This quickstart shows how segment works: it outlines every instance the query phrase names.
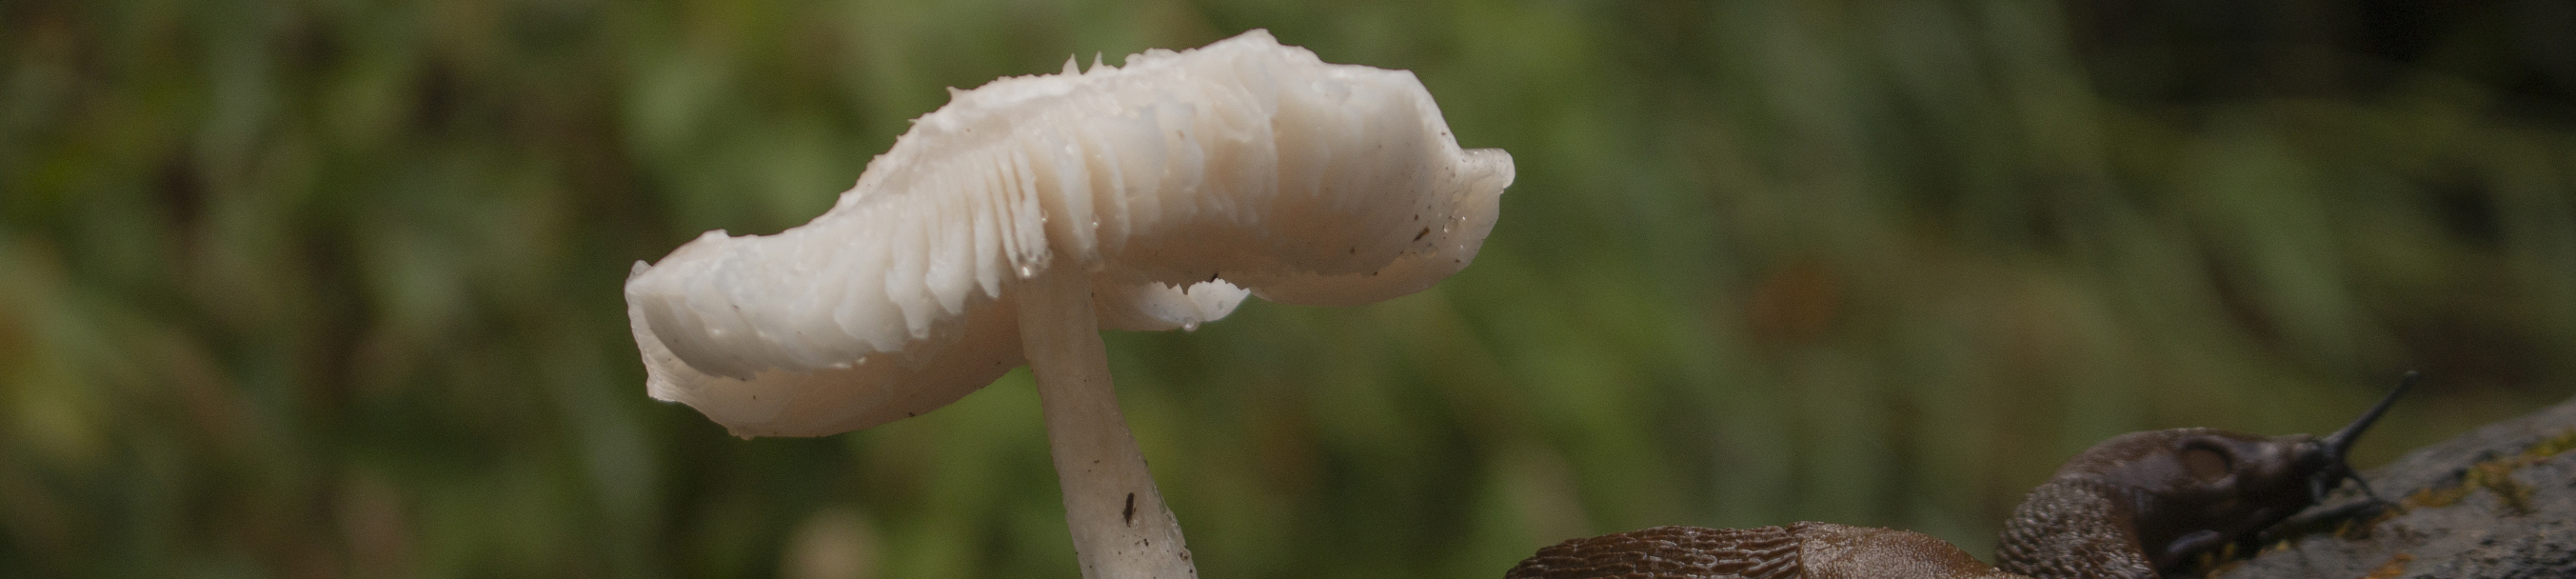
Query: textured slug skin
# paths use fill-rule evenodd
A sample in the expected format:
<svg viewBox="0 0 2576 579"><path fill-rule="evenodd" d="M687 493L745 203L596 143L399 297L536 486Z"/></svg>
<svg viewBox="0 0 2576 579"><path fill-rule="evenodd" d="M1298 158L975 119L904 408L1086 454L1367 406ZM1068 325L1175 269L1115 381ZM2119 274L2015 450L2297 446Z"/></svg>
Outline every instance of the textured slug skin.
<svg viewBox="0 0 2576 579"><path fill-rule="evenodd" d="M1571 540L1543 549L1506 573L1506 579L2004 579L2020 577L2000 572L1944 541L1913 532L1802 521L1789 526L1730 529L1671 526Z"/></svg>
<svg viewBox="0 0 2576 579"><path fill-rule="evenodd" d="M1088 274L1104 328L1181 329L1225 316L1248 294L1288 303L1327 305L1367 303L1418 291L1470 264L1497 217L1499 196L1515 177L1510 157L1498 149L1461 150L1427 91L1409 72L1330 64L1255 31L1192 51L1131 54L1125 65L997 80L971 91L955 91L949 104L919 119L824 216L774 235L733 237L711 231L649 266L638 263L625 288L633 332L646 362L652 396L688 403L740 435L818 436L862 428L936 408L984 385L1021 361L1018 333L1007 312L1017 281L1037 275Z"/></svg>
<svg viewBox="0 0 2576 579"><path fill-rule="evenodd" d="M2204 428L2185 428L2128 433L2104 441L2073 457L2022 502L2004 525L1997 554L1999 568L2048 579L2154 579L2162 571L2177 571L2197 555L2255 534L2314 503L2311 479L2335 464L2315 437L2307 435L2263 436Z"/></svg>
<svg viewBox="0 0 2576 579"><path fill-rule="evenodd" d="M1800 542L1787 527L1720 529L1680 526L1667 526L1565 541L1543 549L1506 573L1506 579L1611 579L1743 577L1749 579L1785 579L1801 577L1798 553Z"/></svg>
<svg viewBox="0 0 2576 579"><path fill-rule="evenodd" d="M2038 488L2025 498L2002 530L1996 557L1998 566L2007 571L2049 579L2153 579L2160 577L2141 549L2132 522L2133 510L2114 502L2127 494L2118 486L2079 478L2053 481Z"/></svg>

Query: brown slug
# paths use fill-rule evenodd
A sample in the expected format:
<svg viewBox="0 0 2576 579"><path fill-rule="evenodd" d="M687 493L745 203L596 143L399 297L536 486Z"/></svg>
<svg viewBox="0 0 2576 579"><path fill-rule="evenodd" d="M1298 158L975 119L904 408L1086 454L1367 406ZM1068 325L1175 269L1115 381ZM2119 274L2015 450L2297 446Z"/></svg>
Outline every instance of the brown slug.
<svg viewBox="0 0 2576 579"><path fill-rule="evenodd" d="M2346 479L2361 482L2344 459L2353 444L2418 378L2410 371L2393 391L2345 428L2323 438L2302 434L2269 437L2204 428L2188 428L2130 433L2110 439L2074 456L2018 506L2001 533L1996 566L1989 567L1953 545L1920 533L1812 522L1747 530L1668 526L1566 541L1543 549L1506 573L1506 579L1922 578L2153 579L2219 547L2246 540L2317 502Z"/></svg>

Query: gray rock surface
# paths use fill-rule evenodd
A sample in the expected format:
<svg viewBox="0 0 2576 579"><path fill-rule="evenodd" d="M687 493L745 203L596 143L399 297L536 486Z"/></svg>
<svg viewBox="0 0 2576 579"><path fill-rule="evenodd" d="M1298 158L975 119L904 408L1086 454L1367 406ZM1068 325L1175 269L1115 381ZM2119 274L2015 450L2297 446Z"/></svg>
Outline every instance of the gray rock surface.
<svg viewBox="0 0 2576 579"><path fill-rule="evenodd" d="M2404 504L2405 509L2364 520L2317 516L2365 502L2359 492L2345 491L2292 520L2309 522L2249 560L2220 566L2207 576L2223 579L2311 578L2576 578L2576 451L2576 402L2567 402L2527 416L2493 424L2445 442L2415 451L2364 476L2381 496Z"/></svg>

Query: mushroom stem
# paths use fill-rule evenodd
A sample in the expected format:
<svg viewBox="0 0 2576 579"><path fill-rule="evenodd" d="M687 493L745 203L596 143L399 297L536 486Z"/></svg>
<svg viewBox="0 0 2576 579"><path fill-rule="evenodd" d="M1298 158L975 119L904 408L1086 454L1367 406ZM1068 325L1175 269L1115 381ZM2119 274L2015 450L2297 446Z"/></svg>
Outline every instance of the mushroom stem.
<svg viewBox="0 0 2576 579"><path fill-rule="evenodd" d="M1145 461L1119 410L1094 310L1089 277L1077 268L1058 267L1025 281L1016 298L1024 351L1038 385L1055 468L1061 485L1071 535L1085 579L1185 579L1197 576L1177 523L1161 497Z"/></svg>

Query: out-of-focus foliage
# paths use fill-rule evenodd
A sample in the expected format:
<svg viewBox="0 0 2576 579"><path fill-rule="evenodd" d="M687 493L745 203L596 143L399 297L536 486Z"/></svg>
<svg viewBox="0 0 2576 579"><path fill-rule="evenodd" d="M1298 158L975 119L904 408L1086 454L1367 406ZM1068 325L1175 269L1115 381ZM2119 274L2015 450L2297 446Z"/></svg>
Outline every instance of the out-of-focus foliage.
<svg viewBox="0 0 2576 579"><path fill-rule="evenodd" d="M1111 336L1124 405L1208 577L1492 577L1539 546L1573 536L1663 524L1746 526L1806 519L1918 528L1983 552L2001 516L2063 456L2117 432L2194 424L2275 433L2331 430L2411 367L2431 377L2363 446L2363 463L2567 396L2576 384L2576 6L2545 1L2310 3L1942 1L1285 3L1052 1L797 2L517 0L232 2L0 1L0 577L1075 577L1034 394L1023 373L920 419L824 439L735 440L687 408L646 400L618 289L626 271L705 229L769 233L815 215L947 87L1059 69L1065 57L1198 45L1256 26L1335 61L1415 70L1434 91L1465 146L1509 148L1522 175L1480 262L1429 292L1371 307L1329 310L1255 303L1199 332Z"/></svg>

